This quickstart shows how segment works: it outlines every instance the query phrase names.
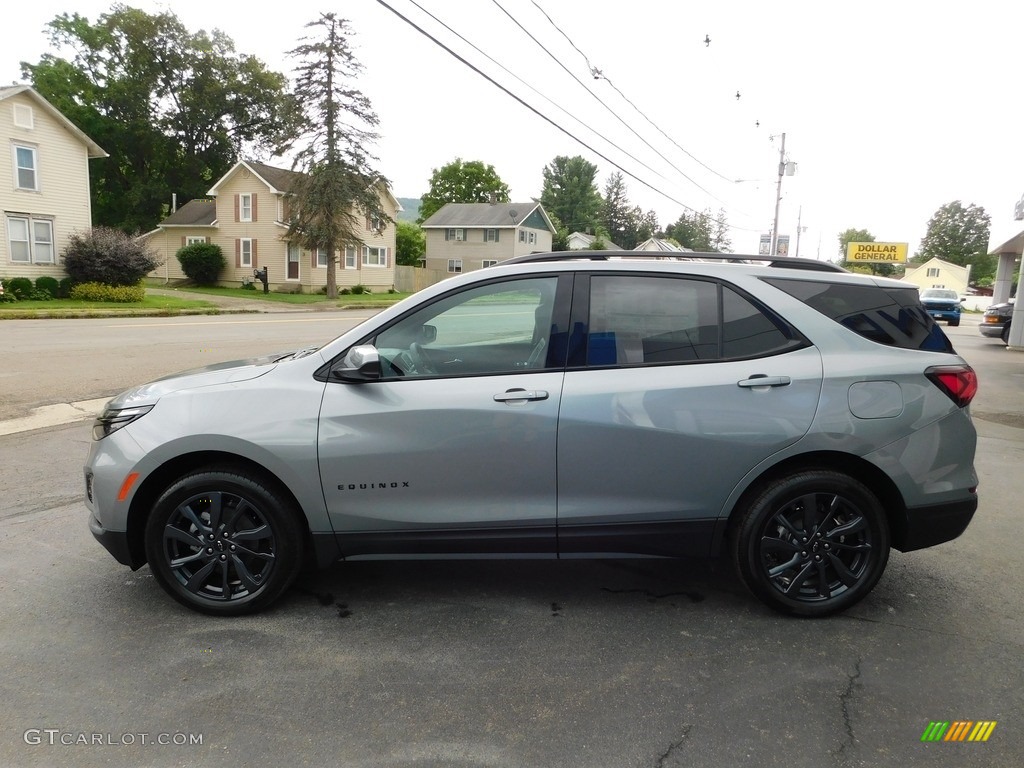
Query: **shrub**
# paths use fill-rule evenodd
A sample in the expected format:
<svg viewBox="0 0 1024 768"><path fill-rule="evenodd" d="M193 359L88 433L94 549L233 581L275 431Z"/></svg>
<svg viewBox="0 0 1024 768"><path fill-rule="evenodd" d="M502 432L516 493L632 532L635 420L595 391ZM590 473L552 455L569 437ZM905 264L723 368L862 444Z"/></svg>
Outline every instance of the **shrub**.
<svg viewBox="0 0 1024 768"><path fill-rule="evenodd" d="M126 303L141 302L145 296L145 288L141 283L130 286L121 285L117 286L94 282L76 284L71 290L70 297L76 300L89 301Z"/></svg>
<svg viewBox="0 0 1024 768"><path fill-rule="evenodd" d="M62 254L66 271L75 283L101 283L112 286L136 286L143 277L162 263L157 256L143 243L118 230L104 227L95 227L84 234L72 234Z"/></svg>
<svg viewBox="0 0 1024 768"><path fill-rule="evenodd" d="M5 279L0 279L0 303L12 303L17 301L17 297L10 290L5 287L10 281Z"/></svg>
<svg viewBox="0 0 1024 768"><path fill-rule="evenodd" d="M35 282L35 287L37 291L47 293L52 298L57 298L59 291L59 283L56 278L49 276L39 276Z"/></svg>
<svg viewBox="0 0 1024 768"><path fill-rule="evenodd" d="M192 280L199 285L212 285L216 283L221 271L226 267L226 261L219 245L207 243L197 243L180 248L175 255L181 264L183 272Z"/></svg>
<svg viewBox="0 0 1024 768"><path fill-rule="evenodd" d="M371 294L371 289L361 284L357 284L352 287L351 293L355 295L367 294Z"/></svg>
<svg viewBox="0 0 1024 768"><path fill-rule="evenodd" d="M23 277L15 277L5 282L5 292L13 295L17 300L29 300L34 289L31 279Z"/></svg>
<svg viewBox="0 0 1024 768"><path fill-rule="evenodd" d="M66 277L59 280L58 285L57 298L69 298L73 284L71 277Z"/></svg>

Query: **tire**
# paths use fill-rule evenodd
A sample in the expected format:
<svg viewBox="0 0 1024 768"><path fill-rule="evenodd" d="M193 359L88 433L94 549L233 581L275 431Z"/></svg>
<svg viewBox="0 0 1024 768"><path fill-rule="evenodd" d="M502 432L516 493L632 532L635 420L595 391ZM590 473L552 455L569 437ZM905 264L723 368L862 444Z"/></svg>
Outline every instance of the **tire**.
<svg viewBox="0 0 1024 768"><path fill-rule="evenodd" d="M959 317L958 319L948 321L948 326L951 327L955 327L959 326L960 322L960 321Z"/></svg>
<svg viewBox="0 0 1024 768"><path fill-rule="evenodd" d="M239 615L261 611L281 596L293 582L301 567L303 538L299 512L284 496L254 474L244 470L226 469L188 473L167 488L157 501L145 527L145 548L150 568L159 585L176 600L190 609L213 615Z"/></svg>
<svg viewBox="0 0 1024 768"><path fill-rule="evenodd" d="M847 475L829 470L808 470L773 481L759 492L740 514L731 542L735 564L740 577L753 594L770 607L783 613L819 617L845 610L863 599L876 585L884 570L889 556L890 538L888 523L880 503L867 487Z"/></svg>

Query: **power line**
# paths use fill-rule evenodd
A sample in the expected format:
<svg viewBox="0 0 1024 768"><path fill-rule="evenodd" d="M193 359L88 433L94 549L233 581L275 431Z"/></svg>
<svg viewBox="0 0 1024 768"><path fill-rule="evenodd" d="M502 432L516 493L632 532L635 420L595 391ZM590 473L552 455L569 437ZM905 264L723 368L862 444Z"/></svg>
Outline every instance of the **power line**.
<svg viewBox="0 0 1024 768"><path fill-rule="evenodd" d="M444 28L485 57L564 114L575 121L581 126L587 129L637 163L661 178L668 181L662 174L585 123L503 65L421 5L415 0L409 0L409 2Z"/></svg>
<svg viewBox="0 0 1024 768"><path fill-rule="evenodd" d="M688 181L710 197L721 203L726 204L680 169L651 144L617 113L613 110L596 94L588 87L530 32L496 0L491 1L507 16L539 47L583 88L592 97L624 126L669 165Z"/></svg>
<svg viewBox="0 0 1024 768"><path fill-rule="evenodd" d="M595 76L605 80L628 104L651 125L682 152L707 170L728 182L733 182L733 179L722 174L702 161L679 144L663 130L615 85L605 73L592 65L589 59L572 40L565 31L558 26L541 6L535 0L531 0L532 4L543 14L548 21L569 43L583 58L588 68Z"/></svg>
<svg viewBox="0 0 1024 768"><path fill-rule="evenodd" d="M651 191L686 210L696 214L704 213L659 189L634 173L623 167L599 150L593 147L534 107L439 40L384 0L375 0L381 5L446 52L549 124ZM714 221L740 231L759 232L761 228L755 229L735 226L719 219L711 219Z"/></svg>

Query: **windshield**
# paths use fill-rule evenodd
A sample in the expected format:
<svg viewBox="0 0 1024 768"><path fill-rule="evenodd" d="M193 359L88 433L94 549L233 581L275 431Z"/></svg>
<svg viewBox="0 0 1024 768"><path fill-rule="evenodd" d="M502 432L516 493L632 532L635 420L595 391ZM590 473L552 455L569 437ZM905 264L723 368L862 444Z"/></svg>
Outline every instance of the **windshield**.
<svg viewBox="0 0 1024 768"><path fill-rule="evenodd" d="M950 299L954 300L958 299L958 295L955 291L951 290L930 289L922 292L921 297L923 299Z"/></svg>

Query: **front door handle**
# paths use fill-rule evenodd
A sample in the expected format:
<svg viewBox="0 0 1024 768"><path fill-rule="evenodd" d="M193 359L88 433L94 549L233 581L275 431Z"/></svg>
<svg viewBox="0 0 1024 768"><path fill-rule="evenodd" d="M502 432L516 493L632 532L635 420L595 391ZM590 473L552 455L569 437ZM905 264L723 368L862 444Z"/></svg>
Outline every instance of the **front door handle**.
<svg viewBox="0 0 1024 768"><path fill-rule="evenodd" d="M787 386L792 382L789 376L774 376L770 377L766 375L755 375L749 378L739 381L738 386L746 388L776 387Z"/></svg>
<svg viewBox="0 0 1024 768"><path fill-rule="evenodd" d="M549 392L542 390L528 390L520 388L514 388L506 391L506 392L494 395L493 399L498 402L521 402L543 400L549 398Z"/></svg>

